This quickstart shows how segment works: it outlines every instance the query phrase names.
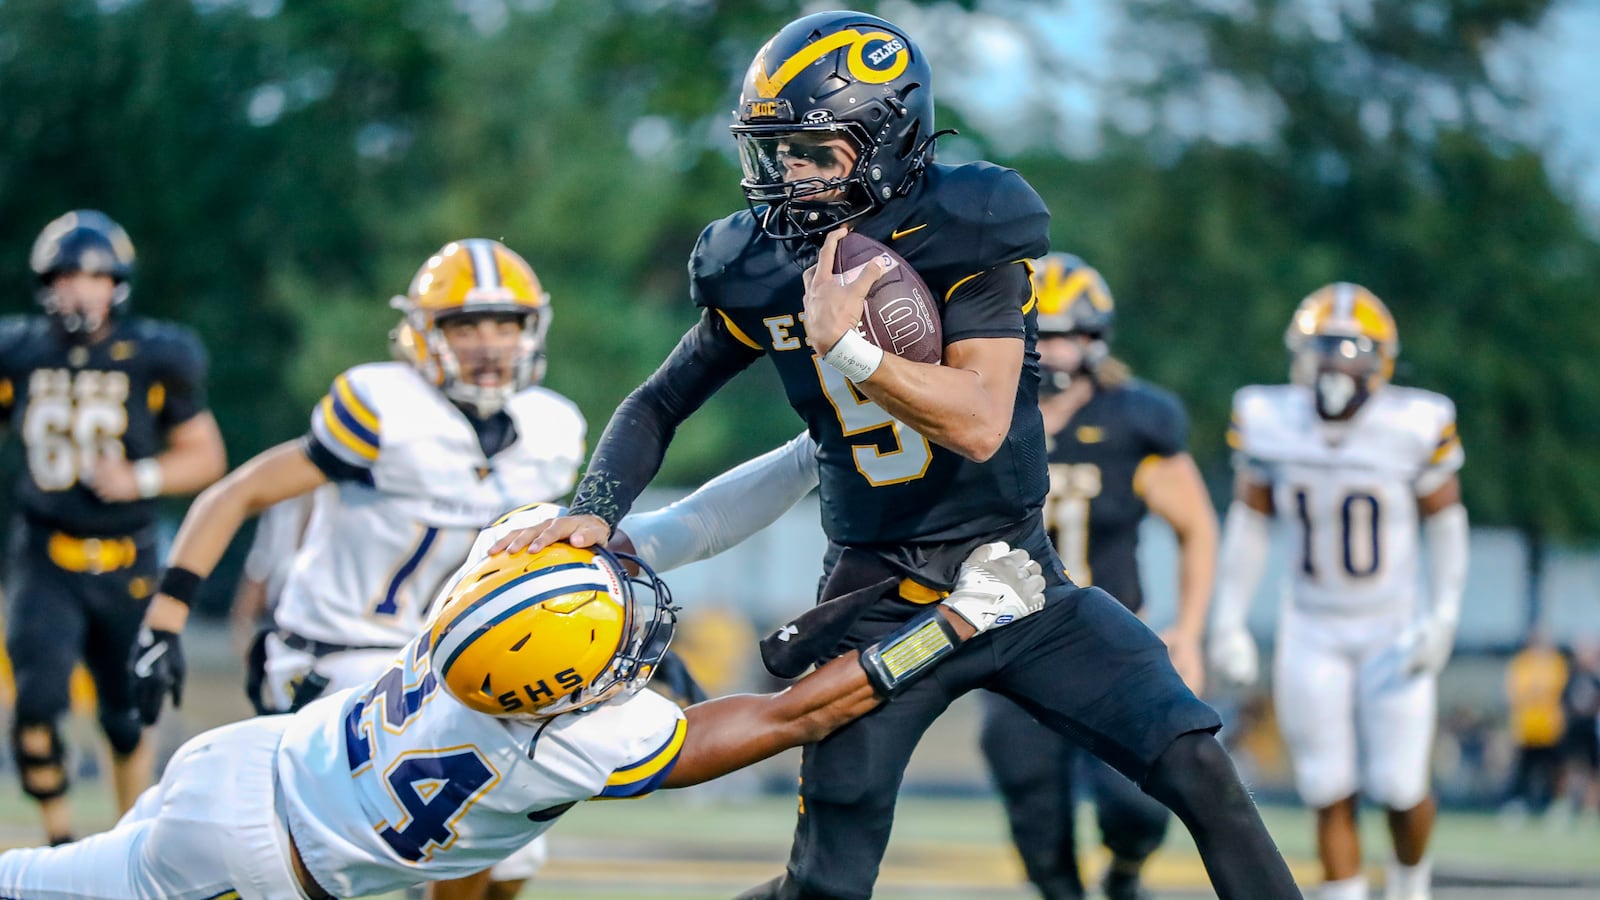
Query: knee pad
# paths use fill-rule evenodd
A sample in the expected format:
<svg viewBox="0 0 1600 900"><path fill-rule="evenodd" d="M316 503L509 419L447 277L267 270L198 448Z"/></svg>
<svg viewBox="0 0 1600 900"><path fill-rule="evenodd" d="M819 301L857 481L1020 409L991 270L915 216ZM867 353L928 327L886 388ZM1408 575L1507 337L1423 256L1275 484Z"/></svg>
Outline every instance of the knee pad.
<svg viewBox="0 0 1600 900"><path fill-rule="evenodd" d="M102 708L99 714L99 723L114 754L124 757L134 752L138 747L143 731L143 726L134 710L110 710Z"/></svg>
<svg viewBox="0 0 1600 900"><path fill-rule="evenodd" d="M23 792L41 802L62 796L67 792L69 779L65 763L65 745L54 721L17 720L12 731L13 748Z"/></svg>

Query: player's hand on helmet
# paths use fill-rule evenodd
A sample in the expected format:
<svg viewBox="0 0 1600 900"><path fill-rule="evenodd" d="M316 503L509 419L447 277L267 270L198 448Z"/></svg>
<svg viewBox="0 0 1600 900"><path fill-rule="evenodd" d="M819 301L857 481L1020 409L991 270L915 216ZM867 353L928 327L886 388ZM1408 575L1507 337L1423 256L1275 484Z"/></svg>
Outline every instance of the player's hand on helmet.
<svg viewBox="0 0 1600 900"><path fill-rule="evenodd" d="M994 542L978 546L960 567L956 585L943 603L974 627L977 633L1015 621L1041 609L1045 603L1045 583L1040 566L1025 550L1010 548L1005 542Z"/></svg>
<svg viewBox="0 0 1600 900"><path fill-rule="evenodd" d="M1397 644L1400 650L1402 673L1408 677L1422 674L1437 675L1443 670L1452 653L1455 633L1454 624L1434 616L1426 616L1404 629Z"/></svg>
<svg viewBox="0 0 1600 900"><path fill-rule="evenodd" d="M182 692L186 671L179 634L175 632L142 628L130 661L132 693L140 718L145 725L154 725L158 719L166 696L170 694L175 708L181 705Z"/></svg>
<svg viewBox="0 0 1600 900"><path fill-rule="evenodd" d="M554 518L531 527L511 531L490 547L490 554L505 552L513 553L522 551L537 552L559 541L565 541L575 547L583 548L605 545L613 530L605 520L597 516L586 514L573 514Z"/></svg>
<svg viewBox="0 0 1600 900"><path fill-rule="evenodd" d="M1209 661L1212 668L1224 683L1237 688L1254 684L1259 676L1259 655L1255 642L1246 629L1241 628L1213 631L1209 644Z"/></svg>

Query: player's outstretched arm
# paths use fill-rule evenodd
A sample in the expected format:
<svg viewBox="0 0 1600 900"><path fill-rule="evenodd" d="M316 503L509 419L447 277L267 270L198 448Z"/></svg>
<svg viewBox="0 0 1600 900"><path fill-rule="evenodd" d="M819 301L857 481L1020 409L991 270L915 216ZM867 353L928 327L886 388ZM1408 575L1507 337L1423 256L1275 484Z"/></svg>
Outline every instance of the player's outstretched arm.
<svg viewBox="0 0 1600 900"><path fill-rule="evenodd" d="M158 720L165 697L171 695L175 707L180 704L186 672L179 636L188 619L189 605L203 578L210 573L243 521L281 500L307 493L327 480L321 469L311 462L299 441L292 441L263 452L202 493L188 511L176 537L158 591L145 615L144 624L129 661L131 690L142 721L151 726Z"/></svg>
<svg viewBox="0 0 1600 900"><path fill-rule="evenodd" d="M327 476L307 457L300 440L293 440L264 451L200 494L185 516L167 558L167 570L181 570L203 579L211 572L244 521L280 501L309 492L327 481ZM149 628L172 631L181 630L186 621L190 597L176 597L159 592L144 620ZM169 587L170 578L163 578L163 587Z"/></svg>
<svg viewBox="0 0 1600 900"><path fill-rule="evenodd" d="M687 725L683 748L663 787L684 787L710 780L772 756L789 748L814 742L873 709L924 674L967 639L1037 611L1044 606L1044 582L1039 565L1024 552L996 542L978 547L964 564L954 590L946 600L867 649L836 658L778 693L728 696L692 706L685 711Z"/></svg>

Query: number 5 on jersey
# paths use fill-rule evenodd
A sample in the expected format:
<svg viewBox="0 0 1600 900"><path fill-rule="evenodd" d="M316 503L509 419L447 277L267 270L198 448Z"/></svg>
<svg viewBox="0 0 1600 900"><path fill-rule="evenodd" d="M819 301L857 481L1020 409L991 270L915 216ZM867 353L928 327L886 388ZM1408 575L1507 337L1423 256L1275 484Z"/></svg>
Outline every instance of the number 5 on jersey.
<svg viewBox="0 0 1600 900"><path fill-rule="evenodd" d="M883 451L878 440L852 445L853 459L858 470L874 488L917 480L925 474L931 459L931 448L925 437L896 419L876 404L860 395L841 372L813 357L824 394L836 411L844 437L849 438L888 428L895 449Z"/></svg>

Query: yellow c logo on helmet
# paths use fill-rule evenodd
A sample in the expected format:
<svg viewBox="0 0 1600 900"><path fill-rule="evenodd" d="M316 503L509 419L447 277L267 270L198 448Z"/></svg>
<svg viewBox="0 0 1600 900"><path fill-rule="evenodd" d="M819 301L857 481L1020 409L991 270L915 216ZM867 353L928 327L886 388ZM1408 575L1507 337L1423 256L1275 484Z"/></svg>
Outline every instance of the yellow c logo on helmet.
<svg viewBox="0 0 1600 900"><path fill-rule="evenodd" d="M765 46L754 63L754 83L760 98L775 98L794 76L830 53L843 48L849 48L846 63L850 75L858 81L869 84L882 84L890 82L904 72L910 61L910 53L905 41L896 35L880 30L862 32L855 29L845 29L821 38L798 51L786 60L770 75L766 75ZM869 54L866 48L875 43L879 44Z"/></svg>
<svg viewBox="0 0 1600 900"><path fill-rule="evenodd" d="M430 628L431 661L440 683L452 697L472 709L491 715L552 716L607 699L628 685L627 678L615 678L614 664L630 640L634 617L616 569L593 552L559 543L536 553L499 554L484 558L459 575Z"/></svg>

